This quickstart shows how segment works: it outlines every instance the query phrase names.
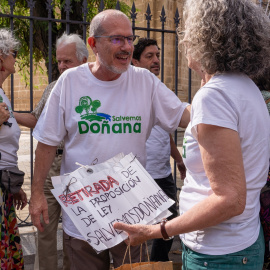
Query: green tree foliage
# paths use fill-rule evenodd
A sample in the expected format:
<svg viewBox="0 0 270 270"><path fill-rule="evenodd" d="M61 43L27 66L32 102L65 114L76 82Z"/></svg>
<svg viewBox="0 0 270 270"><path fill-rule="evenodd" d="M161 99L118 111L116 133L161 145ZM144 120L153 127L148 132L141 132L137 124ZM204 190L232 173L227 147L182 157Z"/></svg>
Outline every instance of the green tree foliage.
<svg viewBox="0 0 270 270"><path fill-rule="evenodd" d="M0 0L0 27L6 27L10 28L11 24L10 18L4 15L11 14L10 4L15 3L13 11L13 15L20 16L13 19L14 30L15 34L19 39L21 43L21 47L18 56L17 62L22 75L23 75L26 83L29 82L30 50L30 23L29 16L32 16L40 18L48 18L48 0L36 0L30 2L34 2L33 14L30 14L30 10L29 6L30 0ZM48 38L49 28L48 21L33 19L33 54L32 52L34 71L38 69L43 73L48 73L49 63L49 43ZM66 30L66 24L64 23L52 21L52 80L58 79L59 73L55 57L55 45L56 39L62 35ZM83 0L70 0L70 8L69 19L75 21L83 21L84 17L83 10ZM52 1L53 8L51 18L54 19L65 20L67 15L65 8L66 0L54 0ZM88 23L97 14L99 9L101 0L87 0L87 8L88 10L86 20ZM70 33L75 33L83 35L83 24L70 24ZM115 9L117 2L117 0L104 0L104 9ZM120 0L120 8L125 14L129 15L130 7ZM45 72L40 64L44 61L47 69Z"/></svg>

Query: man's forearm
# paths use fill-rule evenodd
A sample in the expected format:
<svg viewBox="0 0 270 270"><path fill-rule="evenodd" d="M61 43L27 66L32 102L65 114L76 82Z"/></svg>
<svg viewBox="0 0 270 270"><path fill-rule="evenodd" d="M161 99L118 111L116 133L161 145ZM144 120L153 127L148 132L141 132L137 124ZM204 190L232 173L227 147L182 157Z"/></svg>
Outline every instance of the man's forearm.
<svg viewBox="0 0 270 270"><path fill-rule="evenodd" d="M30 113L23 113L13 112L15 118L18 124L19 124L26 127L31 128L33 129L35 126L37 122L37 120L35 116Z"/></svg>
<svg viewBox="0 0 270 270"><path fill-rule="evenodd" d="M35 154L36 155L35 162L34 174L32 186L32 194L36 192L38 193L42 192L43 194L43 189L46 178L53 161L56 153L57 146L51 146L38 142L38 143Z"/></svg>
<svg viewBox="0 0 270 270"><path fill-rule="evenodd" d="M44 193L44 184L48 173L56 153L56 146L51 146L38 142L36 151L36 155L34 175L33 182L31 188L31 198L29 208L29 212L30 212L33 225L37 227L40 232L44 231L44 225L41 221L41 216L43 219L45 224L49 223L48 209L48 205Z"/></svg>
<svg viewBox="0 0 270 270"><path fill-rule="evenodd" d="M182 115L179 125L179 127L186 128L190 121L190 115L191 105L190 105L186 107Z"/></svg>
<svg viewBox="0 0 270 270"><path fill-rule="evenodd" d="M182 162L182 159L181 154L180 154L178 149L174 142L174 141L170 133L170 139L171 153L171 157L177 162Z"/></svg>

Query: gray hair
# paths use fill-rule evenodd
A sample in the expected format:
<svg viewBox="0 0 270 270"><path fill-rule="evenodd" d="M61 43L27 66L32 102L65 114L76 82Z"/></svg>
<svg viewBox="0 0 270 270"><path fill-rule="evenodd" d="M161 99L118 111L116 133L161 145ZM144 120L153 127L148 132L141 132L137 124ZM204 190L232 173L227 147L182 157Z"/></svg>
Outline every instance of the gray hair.
<svg viewBox="0 0 270 270"><path fill-rule="evenodd" d="M129 22L129 18L122 12L118 10L110 9L108 9L97 14L92 20L90 25L90 29L89 31L90 37L99 36L105 35L103 34L106 33L106 29L103 28L102 23L110 16L114 17L112 18L119 17L126 18Z"/></svg>
<svg viewBox="0 0 270 270"><path fill-rule="evenodd" d="M10 50L15 50L17 51L19 49L20 43L14 36L13 32L10 30L6 28L0 28L0 54L5 56L9 55Z"/></svg>
<svg viewBox="0 0 270 270"><path fill-rule="evenodd" d="M185 21L185 35L182 42L185 44L189 55L195 60L201 64L202 69L206 71L208 74L212 74L230 71L238 72L242 72L253 78L260 76L269 68L270 62L270 21L259 6L249 0L187 0L184 9Z"/></svg>
<svg viewBox="0 0 270 270"><path fill-rule="evenodd" d="M77 34L71 34L67 35L66 33L62 33L64 34L59 38L57 39L56 44L56 48L74 43L76 44L76 56L78 60L78 61L82 62L84 59L84 58L88 59L89 53L87 49L86 45L79 35Z"/></svg>

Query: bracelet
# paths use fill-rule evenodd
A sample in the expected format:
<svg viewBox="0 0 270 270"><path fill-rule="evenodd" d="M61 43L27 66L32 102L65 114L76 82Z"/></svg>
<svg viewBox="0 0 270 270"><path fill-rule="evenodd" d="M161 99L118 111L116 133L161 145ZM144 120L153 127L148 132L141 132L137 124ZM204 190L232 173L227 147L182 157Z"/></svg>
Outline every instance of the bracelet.
<svg viewBox="0 0 270 270"><path fill-rule="evenodd" d="M160 223L160 230L164 241L165 240L169 240L173 238L173 236L171 237L169 237L166 231L165 226L165 225L168 220L164 218L163 218Z"/></svg>

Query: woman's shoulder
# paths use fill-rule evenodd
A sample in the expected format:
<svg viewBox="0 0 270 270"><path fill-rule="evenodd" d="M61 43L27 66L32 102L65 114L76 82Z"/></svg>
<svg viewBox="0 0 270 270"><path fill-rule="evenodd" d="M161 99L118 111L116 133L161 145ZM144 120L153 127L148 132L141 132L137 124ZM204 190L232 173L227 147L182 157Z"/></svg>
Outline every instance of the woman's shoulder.
<svg viewBox="0 0 270 270"><path fill-rule="evenodd" d="M250 93L259 91L254 83L247 75L240 73L231 73L227 72L229 73L224 73L215 75L202 87L200 91L198 91L199 95L207 95L210 99L217 95L221 95L224 97L228 97L229 99L233 98L234 99L238 99L242 96L248 96Z"/></svg>

